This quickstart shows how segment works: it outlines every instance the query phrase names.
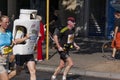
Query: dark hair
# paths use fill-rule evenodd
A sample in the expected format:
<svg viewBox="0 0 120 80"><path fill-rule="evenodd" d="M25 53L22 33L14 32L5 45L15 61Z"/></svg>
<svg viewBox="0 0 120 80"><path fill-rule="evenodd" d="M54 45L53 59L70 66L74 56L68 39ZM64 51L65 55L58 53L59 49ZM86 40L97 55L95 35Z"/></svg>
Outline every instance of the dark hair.
<svg viewBox="0 0 120 80"><path fill-rule="evenodd" d="M115 14L120 13L120 11L115 11Z"/></svg>

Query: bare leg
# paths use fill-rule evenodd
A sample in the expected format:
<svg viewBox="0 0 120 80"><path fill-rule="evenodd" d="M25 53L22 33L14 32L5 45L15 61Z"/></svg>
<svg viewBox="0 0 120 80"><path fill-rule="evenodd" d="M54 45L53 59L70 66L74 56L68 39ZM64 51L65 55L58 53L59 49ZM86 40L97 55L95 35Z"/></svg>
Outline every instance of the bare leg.
<svg viewBox="0 0 120 80"><path fill-rule="evenodd" d="M33 61L29 61L27 64L28 70L29 68L30 76L30 80L36 80L36 69L35 62Z"/></svg>
<svg viewBox="0 0 120 80"><path fill-rule="evenodd" d="M0 80L9 80L8 77L8 75L6 71L2 73L0 73Z"/></svg>
<svg viewBox="0 0 120 80"><path fill-rule="evenodd" d="M56 72L52 75L57 76L58 72L59 74L60 72L65 65L64 61L62 60L61 59L59 65L55 71Z"/></svg>
<svg viewBox="0 0 120 80"><path fill-rule="evenodd" d="M66 61L67 63L67 65L63 73L63 80L67 78L66 77L69 71L73 65L73 62L71 58L69 56Z"/></svg>
<svg viewBox="0 0 120 80"><path fill-rule="evenodd" d="M15 70L11 72L10 72L8 76L9 78L10 79L14 77L15 77L16 73L16 70Z"/></svg>
<svg viewBox="0 0 120 80"><path fill-rule="evenodd" d="M116 52L116 48L113 48L112 58L113 57L114 59Z"/></svg>
<svg viewBox="0 0 120 80"><path fill-rule="evenodd" d="M11 72L10 72L8 76L9 76L9 79L14 78L12 77L16 77L15 76L20 74L22 70L22 66L16 66L16 70L14 70Z"/></svg>
<svg viewBox="0 0 120 80"><path fill-rule="evenodd" d="M61 58L59 65L52 76L52 78L50 79L54 80L58 74L59 72L60 74L60 72L65 65L65 63Z"/></svg>

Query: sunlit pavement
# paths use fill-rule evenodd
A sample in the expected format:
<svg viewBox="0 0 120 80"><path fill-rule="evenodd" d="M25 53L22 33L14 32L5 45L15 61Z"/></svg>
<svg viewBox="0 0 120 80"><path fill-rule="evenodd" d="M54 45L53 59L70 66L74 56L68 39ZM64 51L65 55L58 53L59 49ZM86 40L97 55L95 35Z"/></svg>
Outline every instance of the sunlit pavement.
<svg viewBox="0 0 120 80"><path fill-rule="evenodd" d="M107 58L103 57L103 53L101 53L101 49L100 49L101 47L96 45L95 43L93 47L93 44L89 49L80 51L71 51L70 54L73 59L74 63L74 65L72 69L71 67L70 74L74 75L85 76L90 76L94 77L107 78L102 80L116 80L116 79L120 80L120 60L108 60ZM58 53L54 53L57 51L54 49L50 48L49 51L48 56L49 54L49 58L47 61L46 57L45 46L43 46L43 52L44 60L40 62L37 62L37 71L48 71L53 73L57 66L58 66L59 62L59 57ZM72 79L75 80L80 80L79 78L77 79ZM49 78L47 79L44 80L50 80ZM35 56L36 58L36 54L35 52ZM88 46L90 46L89 44ZM51 73L50 75L52 75ZM49 77L51 76L47 76ZM82 80L84 80L83 78ZM87 80L86 78L85 80ZM90 80L89 78L88 80ZM93 80L92 78L91 80ZM42 76L42 73L41 74Z"/></svg>
<svg viewBox="0 0 120 80"><path fill-rule="evenodd" d="M108 60L107 58L103 57L103 53L101 51L101 44L97 43L96 44L94 43L90 49L82 51L71 51L70 54L73 59L74 63L74 65L72 69L71 68L70 73L78 75L87 76L91 76L105 78L110 78L111 80L120 79L120 66L119 68L120 64L120 60ZM54 53L57 51L55 49L51 49L50 47L49 52L49 60L46 60L46 56L45 49L47 48L43 47L44 52L43 54L45 59L44 60L44 61L37 63L37 68L38 70L51 71L53 72L58 65L59 63L59 57L58 53ZM88 45L89 48L90 45ZM91 43L92 45L93 43ZM110 52L109 54L111 54Z"/></svg>

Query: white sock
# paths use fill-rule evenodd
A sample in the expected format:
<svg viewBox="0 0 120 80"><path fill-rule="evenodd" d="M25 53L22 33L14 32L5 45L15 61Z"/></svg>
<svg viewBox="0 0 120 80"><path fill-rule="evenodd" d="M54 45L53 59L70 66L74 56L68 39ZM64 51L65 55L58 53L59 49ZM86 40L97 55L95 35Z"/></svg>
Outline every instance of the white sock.
<svg viewBox="0 0 120 80"><path fill-rule="evenodd" d="M64 76L63 75L62 80L66 80L66 76Z"/></svg>
<svg viewBox="0 0 120 80"><path fill-rule="evenodd" d="M56 76L52 75L52 79L56 79Z"/></svg>

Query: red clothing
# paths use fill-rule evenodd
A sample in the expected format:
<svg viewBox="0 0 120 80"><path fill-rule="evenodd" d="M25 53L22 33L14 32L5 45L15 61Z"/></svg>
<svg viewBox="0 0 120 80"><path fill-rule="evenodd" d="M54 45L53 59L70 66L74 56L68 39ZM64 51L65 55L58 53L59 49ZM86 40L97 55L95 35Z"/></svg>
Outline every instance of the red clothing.
<svg viewBox="0 0 120 80"><path fill-rule="evenodd" d="M40 32L41 36L38 41L37 46L37 60L42 60L43 59L42 54L42 43L45 37L44 32L44 26L41 20L40 25Z"/></svg>
<svg viewBox="0 0 120 80"><path fill-rule="evenodd" d="M112 46L111 44L112 48L115 48L120 49L120 33L119 31L116 35L116 40L113 40L112 42Z"/></svg>

